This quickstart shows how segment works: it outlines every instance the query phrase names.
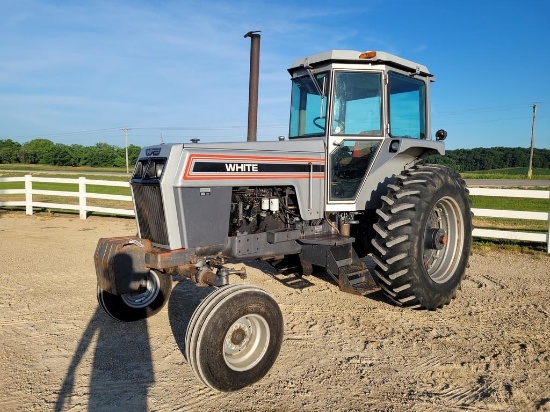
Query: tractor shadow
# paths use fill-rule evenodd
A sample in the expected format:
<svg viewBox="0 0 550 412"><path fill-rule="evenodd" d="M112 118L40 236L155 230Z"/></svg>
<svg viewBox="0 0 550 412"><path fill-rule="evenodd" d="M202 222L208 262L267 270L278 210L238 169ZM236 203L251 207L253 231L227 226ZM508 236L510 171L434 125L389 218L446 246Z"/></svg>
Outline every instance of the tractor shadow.
<svg viewBox="0 0 550 412"><path fill-rule="evenodd" d="M149 388L155 381L147 323L146 320L129 323L118 322L110 318L101 308L97 307L80 339L58 394L54 410L59 411L82 408L82 394L88 394L87 410L119 410L148 411L147 402ZM91 372L87 377L86 365L90 350L93 350ZM84 385L79 381L89 379Z"/></svg>
<svg viewBox="0 0 550 412"><path fill-rule="evenodd" d="M325 271L320 268L314 271L313 275L302 276L291 270L279 272L272 266L266 262L260 261L248 261L246 265L259 270L268 276L276 280L285 286L297 290L304 289L320 283L325 282L338 287L338 283ZM379 302L385 303L391 306L396 305L380 290L366 294L362 296L368 299ZM368 265L372 275L372 270L375 266L371 257L367 256L361 260ZM342 291L341 293L347 293Z"/></svg>
<svg viewBox="0 0 550 412"><path fill-rule="evenodd" d="M310 276L301 276L297 271L292 268L280 270L275 269L273 266L266 262L258 260L247 261L245 265L258 270L289 288L297 290L301 290L316 285L312 281L316 277Z"/></svg>
<svg viewBox="0 0 550 412"><path fill-rule="evenodd" d="M195 310L202 301L211 293L216 289L213 287L198 287L191 281L182 277L174 276L173 279L177 282L173 288L168 304L168 313L169 321L172 333L179 350L186 359L186 353L185 338L187 329L192 316Z"/></svg>

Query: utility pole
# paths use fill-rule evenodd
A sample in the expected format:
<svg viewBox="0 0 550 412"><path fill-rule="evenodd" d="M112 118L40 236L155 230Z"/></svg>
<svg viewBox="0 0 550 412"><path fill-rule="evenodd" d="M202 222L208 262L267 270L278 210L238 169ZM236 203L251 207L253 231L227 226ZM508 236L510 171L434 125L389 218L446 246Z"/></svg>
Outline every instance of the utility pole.
<svg viewBox="0 0 550 412"><path fill-rule="evenodd" d="M532 172L533 152L534 148L535 132L536 119L537 103L533 103L533 110L532 129L531 136L530 157L529 161L528 178L532 180Z"/></svg>
<svg viewBox="0 0 550 412"><path fill-rule="evenodd" d="M123 128L120 130L124 131L125 137L125 150L126 168L126 172L128 175L129 171L128 152L128 131L132 129L130 128Z"/></svg>

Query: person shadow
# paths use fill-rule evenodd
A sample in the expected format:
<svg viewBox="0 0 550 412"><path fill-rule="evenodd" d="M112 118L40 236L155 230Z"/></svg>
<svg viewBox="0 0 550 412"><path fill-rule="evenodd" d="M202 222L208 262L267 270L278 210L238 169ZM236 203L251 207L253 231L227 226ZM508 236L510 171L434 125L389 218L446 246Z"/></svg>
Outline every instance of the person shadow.
<svg viewBox="0 0 550 412"><path fill-rule="evenodd" d="M80 397L88 392L88 410L97 411L148 411L147 402L149 388L154 381L154 374L149 337L146 320L129 323L117 322L111 318L98 306L84 331L76 349L57 397L55 408L56 412L82 406ZM85 356L95 344L89 387L82 387L81 380L86 372L81 370Z"/></svg>

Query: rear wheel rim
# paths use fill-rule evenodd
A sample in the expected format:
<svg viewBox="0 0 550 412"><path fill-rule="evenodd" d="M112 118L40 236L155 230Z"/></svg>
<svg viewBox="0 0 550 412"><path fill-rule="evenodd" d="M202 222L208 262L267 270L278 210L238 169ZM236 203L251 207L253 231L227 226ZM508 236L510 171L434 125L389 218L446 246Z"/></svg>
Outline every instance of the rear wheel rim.
<svg viewBox="0 0 550 412"><path fill-rule="evenodd" d="M462 252L464 240L464 221L461 210L457 202L450 197L443 197L433 207L427 220L424 232L424 245L422 257L424 267L432 280L437 283L444 283L452 278L458 265Z"/></svg>
<svg viewBox="0 0 550 412"><path fill-rule="evenodd" d="M266 353L270 340L270 329L268 323L264 317L257 314L249 314L240 318L230 326L223 340L223 357L227 366L233 370L242 372L251 369L259 363Z"/></svg>

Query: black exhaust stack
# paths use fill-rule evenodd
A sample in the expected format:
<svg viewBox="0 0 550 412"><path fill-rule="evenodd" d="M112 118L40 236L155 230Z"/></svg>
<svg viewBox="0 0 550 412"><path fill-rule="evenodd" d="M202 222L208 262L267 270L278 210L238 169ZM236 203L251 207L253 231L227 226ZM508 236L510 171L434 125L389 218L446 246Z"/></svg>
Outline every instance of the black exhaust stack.
<svg viewBox="0 0 550 412"><path fill-rule="evenodd" d="M247 141L252 142L257 140L257 123L258 101L259 69L260 47L260 31L250 31L244 35L244 38L251 37L250 62L249 96L248 117L248 124Z"/></svg>

